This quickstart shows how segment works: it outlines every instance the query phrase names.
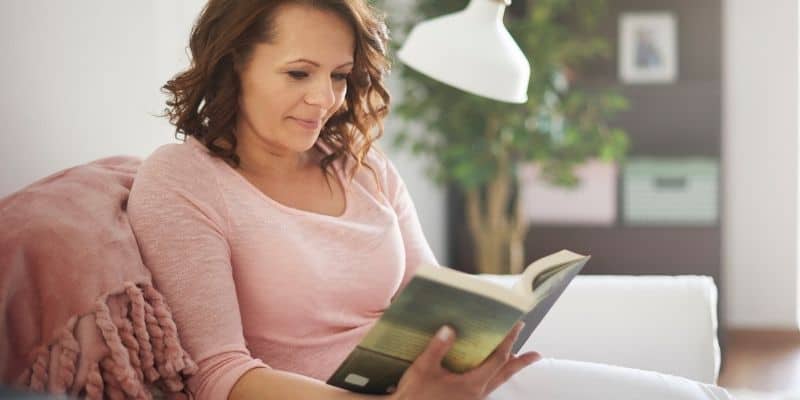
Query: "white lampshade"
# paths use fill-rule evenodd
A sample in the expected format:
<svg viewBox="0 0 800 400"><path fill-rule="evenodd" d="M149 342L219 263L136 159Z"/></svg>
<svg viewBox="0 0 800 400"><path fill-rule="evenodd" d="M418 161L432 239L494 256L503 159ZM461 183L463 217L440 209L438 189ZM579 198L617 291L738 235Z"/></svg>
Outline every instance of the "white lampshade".
<svg viewBox="0 0 800 400"><path fill-rule="evenodd" d="M432 19L421 23L414 27L398 54L401 61L410 67L443 83L474 94L500 101L514 103L523 103L527 101L527 90L530 77L530 66L525 56L506 29L502 20L507 4L505 0L472 0L464 10Z"/></svg>

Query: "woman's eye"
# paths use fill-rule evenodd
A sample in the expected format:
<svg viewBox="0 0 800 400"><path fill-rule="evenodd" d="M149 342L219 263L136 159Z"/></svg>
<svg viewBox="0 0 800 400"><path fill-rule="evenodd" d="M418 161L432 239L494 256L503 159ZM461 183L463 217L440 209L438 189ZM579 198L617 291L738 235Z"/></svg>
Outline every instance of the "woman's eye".
<svg viewBox="0 0 800 400"><path fill-rule="evenodd" d="M301 71L290 71L289 70L288 75L294 79L298 79L296 80L302 79L308 76L309 75L305 72Z"/></svg>
<svg viewBox="0 0 800 400"><path fill-rule="evenodd" d="M342 81L347 80L350 74L348 73L343 73L339 74L333 74L333 78L338 81Z"/></svg>

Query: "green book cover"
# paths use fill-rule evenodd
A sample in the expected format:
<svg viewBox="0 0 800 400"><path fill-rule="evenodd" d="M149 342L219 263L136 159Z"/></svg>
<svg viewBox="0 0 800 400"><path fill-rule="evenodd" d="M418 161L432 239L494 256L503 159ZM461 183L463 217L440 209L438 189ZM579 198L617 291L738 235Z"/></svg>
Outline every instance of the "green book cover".
<svg viewBox="0 0 800 400"><path fill-rule="evenodd" d="M565 250L535 261L527 267L513 288L503 287L478 277L446 268L423 265L363 339L328 380L329 384L360 393L388 394L397 384L405 371L422 352L440 327L445 324L454 328L458 337L443 361L443 366L454 372L464 372L476 367L492 353L518 320L525 320L526 326L512 349L518 351L571 280L590 258Z"/></svg>

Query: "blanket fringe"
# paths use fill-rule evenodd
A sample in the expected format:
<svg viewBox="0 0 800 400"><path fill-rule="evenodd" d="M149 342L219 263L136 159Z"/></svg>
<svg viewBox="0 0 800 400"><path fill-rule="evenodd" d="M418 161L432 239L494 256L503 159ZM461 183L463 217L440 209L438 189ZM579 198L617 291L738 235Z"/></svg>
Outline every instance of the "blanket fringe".
<svg viewBox="0 0 800 400"><path fill-rule="evenodd" d="M145 301L142 291L135 284L129 283L125 289L129 299L131 300L131 310L130 314L133 331L133 336L137 339L139 346L139 355L142 373L148 382L153 382L160 376L155 367L155 362L151 343L151 339L146 326Z"/></svg>
<svg viewBox="0 0 800 400"><path fill-rule="evenodd" d="M54 386L50 391L56 394L65 394L69 388L73 385L77 369L77 361L80 350L80 346L76 338L73 333L77 322L77 316L73 316L68 322L59 337L57 349L59 349L58 359L57 374L55 379Z"/></svg>
<svg viewBox="0 0 800 400"><path fill-rule="evenodd" d="M102 400L104 391L104 384L100 369L99 363L93 363L90 367L85 388L86 395L87 399L92 400Z"/></svg>
<svg viewBox="0 0 800 400"><path fill-rule="evenodd" d="M45 348L41 348L37 353L31 370L32 370L30 385L30 389L41 392L45 390L48 380L48 371L49 351Z"/></svg>
<svg viewBox="0 0 800 400"><path fill-rule="evenodd" d="M182 347L178 338L177 328L162 295L150 284L136 284L127 282L122 291L97 300L93 314L103 342L108 349L107 355L100 360L93 360L82 388L75 387L78 361L81 350L80 344L75 335L75 329L78 316L72 317L53 342L38 348L32 364L20 377L19 386L26 387L34 391L62 394L69 392L84 395L90 399L152 399L151 389L155 387L173 397L186 397L184 379L197 372L197 367Z"/></svg>

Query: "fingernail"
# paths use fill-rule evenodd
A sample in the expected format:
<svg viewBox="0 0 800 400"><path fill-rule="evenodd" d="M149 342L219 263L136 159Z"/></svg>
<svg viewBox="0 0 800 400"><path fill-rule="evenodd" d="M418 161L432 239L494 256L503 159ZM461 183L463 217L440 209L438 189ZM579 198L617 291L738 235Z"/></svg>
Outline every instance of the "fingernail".
<svg viewBox="0 0 800 400"><path fill-rule="evenodd" d="M436 335L439 340L444 341L448 341L452 338L453 334L453 329L448 326L444 326L439 329L439 330Z"/></svg>

